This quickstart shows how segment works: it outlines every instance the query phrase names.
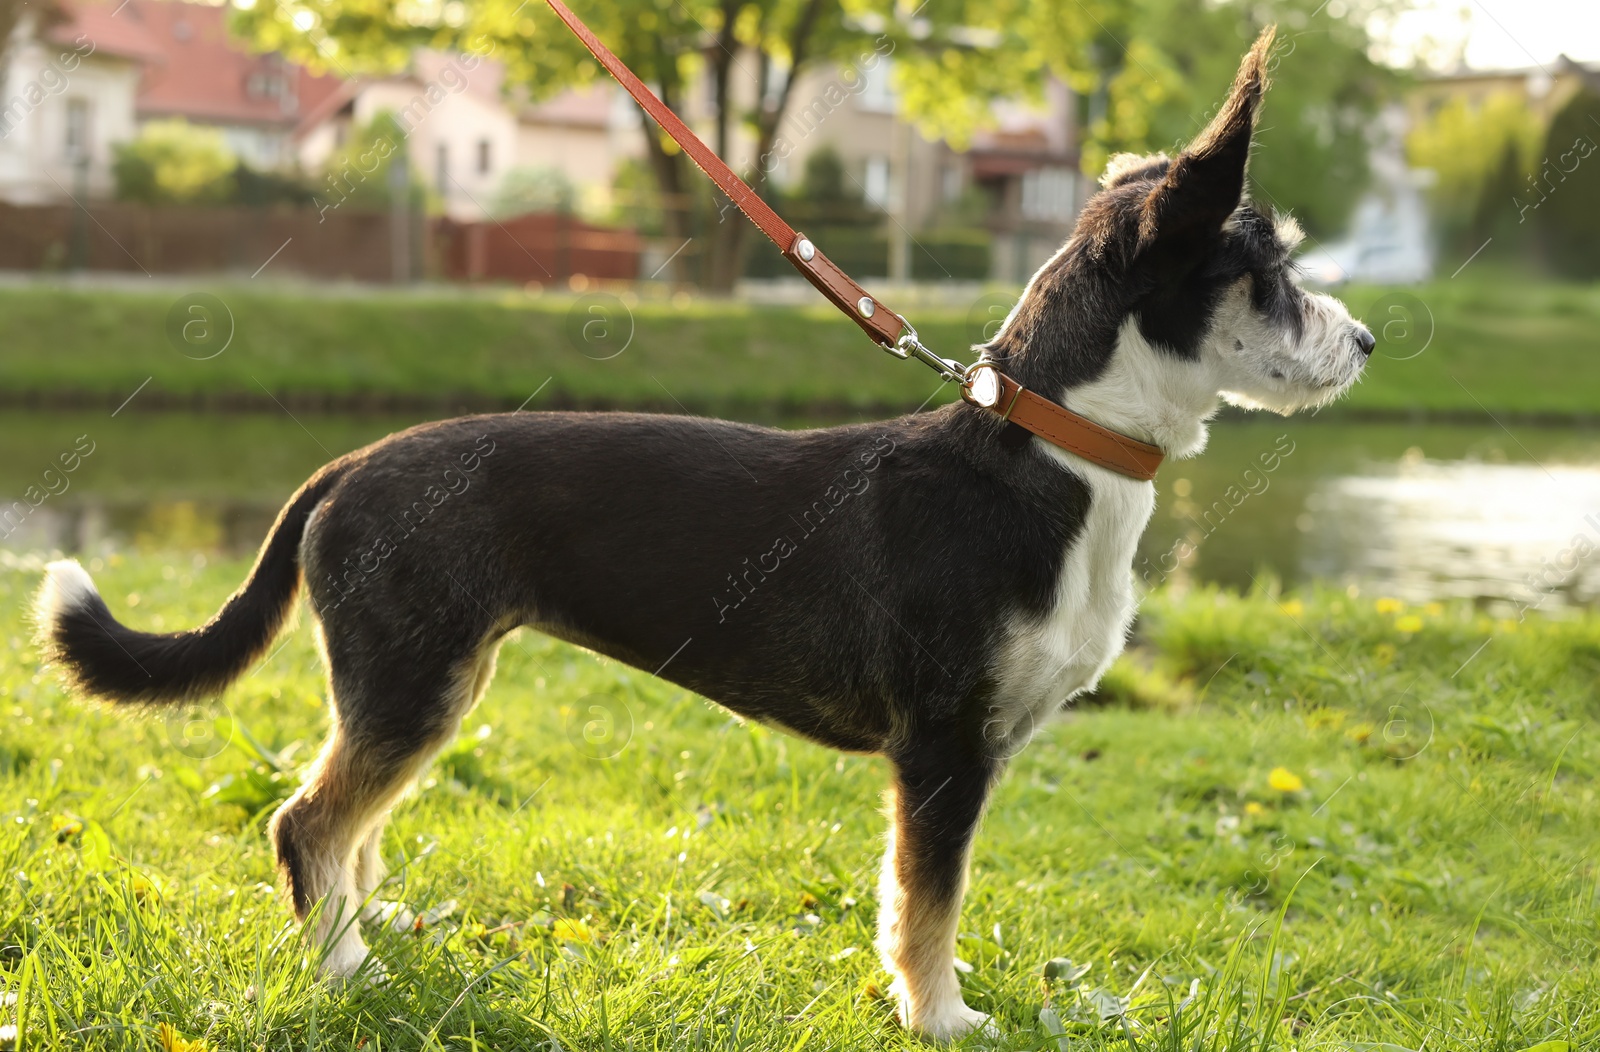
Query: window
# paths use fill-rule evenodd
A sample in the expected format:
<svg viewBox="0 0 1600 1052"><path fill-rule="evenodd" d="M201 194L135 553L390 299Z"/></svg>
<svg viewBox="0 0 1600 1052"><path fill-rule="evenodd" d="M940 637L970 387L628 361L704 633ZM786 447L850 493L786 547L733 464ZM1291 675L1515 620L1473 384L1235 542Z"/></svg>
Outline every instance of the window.
<svg viewBox="0 0 1600 1052"><path fill-rule="evenodd" d="M441 143L436 146L435 167L435 181L436 189L442 194L446 194L449 177L449 157L447 144Z"/></svg>
<svg viewBox="0 0 1600 1052"><path fill-rule="evenodd" d="M864 85L859 85L858 102L859 108L868 112L891 113L895 111L896 99L891 87L891 73L892 61L886 57L872 65L871 69L861 69L859 73L865 80ZM857 86L852 86L851 91L857 90Z"/></svg>
<svg viewBox="0 0 1600 1052"><path fill-rule="evenodd" d="M477 170L480 175L488 175L492 169L492 142L486 138L478 141Z"/></svg>
<svg viewBox="0 0 1600 1052"><path fill-rule="evenodd" d="M768 69L766 88L762 98L763 103L769 107L775 107L781 98L790 76L790 68L785 60L774 58Z"/></svg>
<svg viewBox="0 0 1600 1052"><path fill-rule="evenodd" d="M888 208L890 196L890 166L888 158L881 156L868 157L866 164L863 190L866 201L870 204L880 208Z"/></svg>
<svg viewBox="0 0 1600 1052"><path fill-rule="evenodd" d="M958 166L951 164L944 167L942 171L942 179L941 194L944 201L948 203L954 203L961 197L963 186L962 171Z"/></svg>
<svg viewBox="0 0 1600 1052"><path fill-rule="evenodd" d="M74 98L67 101L64 147L67 159L75 162L89 159L90 151L90 105L88 99Z"/></svg>
<svg viewBox="0 0 1600 1052"><path fill-rule="evenodd" d="M1022 181L1021 211L1026 219L1039 221L1068 220L1074 215L1075 179L1072 170L1064 167L1046 167L1024 173Z"/></svg>

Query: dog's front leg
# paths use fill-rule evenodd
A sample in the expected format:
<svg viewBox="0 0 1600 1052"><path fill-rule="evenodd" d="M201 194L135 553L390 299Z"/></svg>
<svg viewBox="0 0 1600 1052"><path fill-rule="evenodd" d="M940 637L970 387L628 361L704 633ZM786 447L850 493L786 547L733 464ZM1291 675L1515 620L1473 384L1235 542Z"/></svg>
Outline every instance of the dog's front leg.
<svg viewBox="0 0 1600 1052"><path fill-rule="evenodd" d="M891 827L881 878L878 946L885 967L895 976L891 988L902 1024L935 1039L948 1040L985 1025L988 1017L965 1006L954 967L955 942L972 840L999 764L991 758L968 749L920 744L894 757L896 777L889 808Z"/></svg>

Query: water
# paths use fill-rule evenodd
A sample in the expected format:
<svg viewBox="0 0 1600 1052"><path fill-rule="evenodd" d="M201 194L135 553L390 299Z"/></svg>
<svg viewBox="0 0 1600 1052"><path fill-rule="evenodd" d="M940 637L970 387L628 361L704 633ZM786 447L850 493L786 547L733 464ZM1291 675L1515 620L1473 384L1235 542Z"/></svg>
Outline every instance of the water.
<svg viewBox="0 0 1600 1052"><path fill-rule="evenodd" d="M1302 419L1253 418L1218 423L1207 451L1198 458L1163 466L1155 514L1134 570L1147 584L1209 582L1244 588L1271 576L1289 585L1318 578L1412 601L1464 598L1507 610L1531 601L1548 611L1600 603L1600 433L1523 426L1353 423ZM0 422L0 560L55 550L92 555L127 548L241 553L257 547L287 495L324 461L415 422L415 418L391 417L158 414L11 413Z"/></svg>

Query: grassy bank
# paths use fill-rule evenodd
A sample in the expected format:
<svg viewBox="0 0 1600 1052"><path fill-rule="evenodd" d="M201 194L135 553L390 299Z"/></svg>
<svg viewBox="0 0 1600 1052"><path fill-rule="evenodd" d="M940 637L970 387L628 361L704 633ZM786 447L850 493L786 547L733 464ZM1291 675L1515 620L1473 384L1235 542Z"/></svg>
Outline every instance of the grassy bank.
<svg viewBox="0 0 1600 1052"><path fill-rule="evenodd" d="M503 646L497 683L415 797L399 808L383 849L396 875L388 891L428 917L421 932L373 935L393 978L383 987L328 988L311 981L307 947L286 924L260 824L326 729L321 680L306 625L203 719L128 719L66 698L37 671L22 612L37 573L0 570L0 694L7 726L0 748L0 1026L21 1024L24 1047L155 1048L160 1026L215 1048L919 1048L889 1023L871 939L884 767L736 723L679 688L527 633ZM1010 769L978 844L961 945L967 1001L997 1016L1003 1049L1372 1047L1513 1052L1550 1040L1588 1048L1600 1035L1593 833L1600 818L1594 679L1600 671L1600 619L1491 623L1467 608L1410 608L1344 592L1241 599L1204 592L1147 601L1137 653L1109 678L1107 707L1046 730ZM187 555L131 557L96 570L112 608L146 629L191 625L208 616L242 577L244 563L201 565Z"/></svg>
<svg viewBox="0 0 1600 1052"><path fill-rule="evenodd" d="M706 301L607 301L525 293L315 296L241 286L214 289L227 310L214 327L186 312L178 293L14 287L0 290L0 391L11 404L116 405L148 380L135 405L287 406L291 408L515 407L544 384L540 405L631 406L750 415L914 408L938 387L929 373L876 352L857 329L826 306L764 307ZM1592 368L1595 334L1600 327L1600 288L1539 285L1506 277L1462 278L1396 293L1354 288L1346 296L1385 340L1363 385L1330 412L1482 415L1485 410L1518 416L1591 417L1600 414L1600 371ZM961 358L999 300L992 296L916 309L914 319L929 345Z"/></svg>

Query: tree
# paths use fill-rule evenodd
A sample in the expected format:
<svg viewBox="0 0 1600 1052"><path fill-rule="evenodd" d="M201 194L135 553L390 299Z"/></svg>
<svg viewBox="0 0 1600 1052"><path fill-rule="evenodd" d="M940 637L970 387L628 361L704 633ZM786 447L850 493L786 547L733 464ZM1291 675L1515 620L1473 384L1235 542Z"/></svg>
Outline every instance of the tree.
<svg viewBox="0 0 1600 1052"><path fill-rule="evenodd" d="M1251 3L1196 3L1192 0L929 0L928 7L943 6L935 18L967 27L964 35L991 33L1002 63L986 51L955 47L906 49L898 73L907 100L928 131L955 137L984 123L987 100L997 94L1038 93L1049 74L1066 81L1080 101L1082 171L1096 178L1113 152L1173 151L1204 128L1212 108L1224 98L1239 56L1266 23L1278 23L1279 35L1272 62L1275 84L1266 102L1250 172L1254 191L1267 204L1296 213L1315 235L1338 232L1365 183L1368 121L1397 78L1368 58L1370 18L1398 5L1394 0L1261 0Z"/></svg>
<svg viewBox="0 0 1600 1052"><path fill-rule="evenodd" d="M395 165L406 163L404 125L390 112L380 112L365 124L354 127L347 142L328 158L324 173L316 191L315 203L322 213L349 205L356 209L373 210L388 209L392 204L395 184L391 171ZM408 199L412 207L419 207L425 202L426 193L415 181L407 179Z"/></svg>
<svg viewBox="0 0 1600 1052"><path fill-rule="evenodd" d="M1550 266L1563 275L1584 279L1600 278L1600 148L1600 94L1587 86L1572 97L1552 119L1540 164L1517 194L1516 205L1523 216L1531 214L1539 234L1540 246Z"/></svg>
<svg viewBox="0 0 1600 1052"><path fill-rule="evenodd" d="M1497 92L1476 104L1457 96L1419 120L1406 136L1407 159L1413 166L1434 172L1434 183L1429 193L1430 210L1444 240L1469 253L1481 246L1508 213L1517 224L1516 210L1510 199L1524 184L1526 173L1533 170L1542 140L1541 126L1521 92Z"/></svg>

